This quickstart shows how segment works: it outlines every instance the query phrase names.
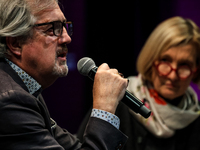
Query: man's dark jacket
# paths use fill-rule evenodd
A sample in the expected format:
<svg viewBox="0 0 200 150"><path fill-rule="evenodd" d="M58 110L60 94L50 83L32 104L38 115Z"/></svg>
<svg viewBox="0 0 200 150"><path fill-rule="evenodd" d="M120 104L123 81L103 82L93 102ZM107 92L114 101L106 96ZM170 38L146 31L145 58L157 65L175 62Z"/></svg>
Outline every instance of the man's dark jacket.
<svg viewBox="0 0 200 150"><path fill-rule="evenodd" d="M127 137L114 127L110 124L100 119L94 118L90 118L87 129L86 128L83 145L81 144L77 138L72 135L66 130L59 127L53 119L51 119L48 110L39 90L33 95L29 94L28 90L24 83L18 75L4 60L5 59L0 59L0 149L5 150L3 149L13 150L17 149L22 150L26 150L30 149L37 150L59 150L68 149L72 150L79 149L90 149L101 150L105 149L110 150L117 149L121 149L125 143L127 139Z"/></svg>

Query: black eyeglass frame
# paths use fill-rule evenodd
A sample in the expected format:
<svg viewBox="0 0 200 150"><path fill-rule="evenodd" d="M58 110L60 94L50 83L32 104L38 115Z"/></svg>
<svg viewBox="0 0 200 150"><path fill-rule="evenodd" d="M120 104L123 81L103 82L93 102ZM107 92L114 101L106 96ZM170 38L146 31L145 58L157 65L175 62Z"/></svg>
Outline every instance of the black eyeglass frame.
<svg viewBox="0 0 200 150"><path fill-rule="evenodd" d="M182 66L175 69L168 63L166 62L160 62L156 65L154 62L154 66L160 75L165 77L169 75L172 71L175 71L177 76L182 80L184 80L188 78L197 71L197 67L195 70L192 70L190 67L186 66ZM190 70L190 74L186 77L184 78L185 77L180 77L179 73L178 75L178 71L180 68L184 68L182 67L186 67ZM158 68L161 64L166 64L170 67L170 71L168 73L164 74L161 72L160 72Z"/></svg>
<svg viewBox="0 0 200 150"><path fill-rule="evenodd" d="M53 32L55 36L60 37L62 35L63 31L63 27L65 27L65 29L66 29L69 36L72 36L73 32L73 25L72 21L63 21L65 22L57 21L52 21L54 22L50 22L38 24L32 25L36 27L41 26L47 25L51 24L53 28ZM62 23L62 28L59 30L61 31L58 36L55 32L56 28L55 30L55 23ZM68 27L65 25L68 24Z"/></svg>

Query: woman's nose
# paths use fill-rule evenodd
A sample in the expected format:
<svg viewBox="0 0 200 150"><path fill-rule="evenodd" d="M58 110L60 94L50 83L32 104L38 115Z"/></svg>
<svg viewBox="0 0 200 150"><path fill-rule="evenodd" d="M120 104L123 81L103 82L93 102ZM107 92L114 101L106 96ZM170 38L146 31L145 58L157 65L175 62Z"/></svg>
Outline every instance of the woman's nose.
<svg viewBox="0 0 200 150"><path fill-rule="evenodd" d="M169 73L167 77L173 81L178 80L179 77L178 76L176 72L176 69L173 68L170 73Z"/></svg>

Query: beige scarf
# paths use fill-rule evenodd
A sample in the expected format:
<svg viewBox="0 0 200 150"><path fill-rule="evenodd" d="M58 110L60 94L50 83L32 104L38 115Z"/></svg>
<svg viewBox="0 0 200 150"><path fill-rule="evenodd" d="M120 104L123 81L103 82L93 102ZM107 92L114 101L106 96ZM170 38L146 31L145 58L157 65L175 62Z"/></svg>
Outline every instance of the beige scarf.
<svg viewBox="0 0 200 150"><path fill-rule="evenodd" d="M152 112L151 116L147 119L143 118L141 115L137 114L130 109L130 113L135 117L136 117L139 122L153 134L158 137L163 138L167 138L173 136L176 130L184 128L194 121L194 120L198 118L200 114L200 109L198 105L198 101L196 93L195 93L191 87L188 87L188 88L179 105L176 107L166 102L161 98L158 95L155 90L148 85L144 85L141 75L138 75L138 77L130 77L129 79L129 83L128 90L143 102Z"/></svg>

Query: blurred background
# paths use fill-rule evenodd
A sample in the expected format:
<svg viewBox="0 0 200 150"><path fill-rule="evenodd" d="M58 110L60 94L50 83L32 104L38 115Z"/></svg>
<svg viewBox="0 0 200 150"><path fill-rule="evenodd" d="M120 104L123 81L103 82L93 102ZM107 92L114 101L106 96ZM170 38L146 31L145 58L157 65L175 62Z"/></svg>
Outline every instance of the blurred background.
<svg viewBox="0 0 200 150"><path fill-rule="evenodd" d="M86 77L79 74L76 66L79 59L86 56L92 58L95 62L97 66L105 62L108 63L111 68L116 68L126 77L134 75L137 75L136 66L135 68L137 57L144 43L154 28L161 22L170 17L179 16L192 19L200 27L200 0L155 0L151 1L147 0L132 0L134 1L126 0L123 1L105 0L96 1L92 0L60 0L60 6L67 19L73 21L74 25L74 33L72 37L72 42L68 45L69 51L67 58L68 60L69 72L68 76L57 80L52 86L43 91L43 95L50 112L51 116L62 128L66 128L70 133L76 133L77 130L86 112L92 105L92 82ZM196 85L192 84L193 88L198 92L198 96L200 99L200 92Z"/></svg>

